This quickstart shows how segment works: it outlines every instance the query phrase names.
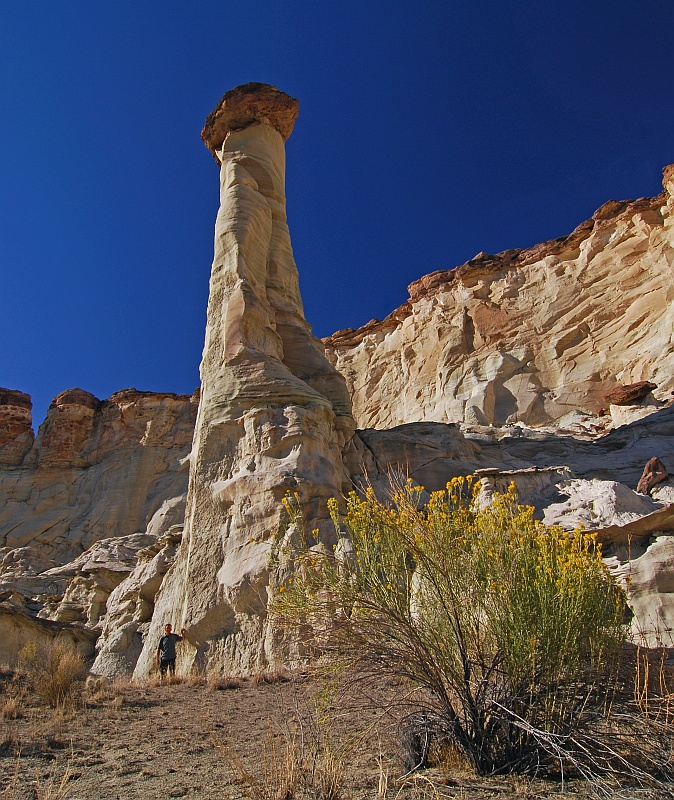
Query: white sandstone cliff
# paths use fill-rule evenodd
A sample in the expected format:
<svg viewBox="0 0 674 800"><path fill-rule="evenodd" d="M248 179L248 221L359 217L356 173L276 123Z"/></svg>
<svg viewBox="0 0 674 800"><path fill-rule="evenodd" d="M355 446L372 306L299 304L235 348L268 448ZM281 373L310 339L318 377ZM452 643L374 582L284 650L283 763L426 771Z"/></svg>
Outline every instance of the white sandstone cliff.
<svg viewBox="0 0 674 800"><path fill-rule="evenodd" d="M595 415L608 407L605 394L617 385L652 380L661 400L669 399L674 385L674 166L664 169L664 193L656 198L607 203L569 236L525 250L511 250L492 257L482 253L458 269L429 274L409 286L410 300L382 322L375 320L356 331L348 328L325 340L328 358L346 378L352 396L355 420L360 428L388 428L410 422L435 421L497 426L518 421L531 425L550 424L577 410ZM617 426L636 417L615 408Z"/></svg>

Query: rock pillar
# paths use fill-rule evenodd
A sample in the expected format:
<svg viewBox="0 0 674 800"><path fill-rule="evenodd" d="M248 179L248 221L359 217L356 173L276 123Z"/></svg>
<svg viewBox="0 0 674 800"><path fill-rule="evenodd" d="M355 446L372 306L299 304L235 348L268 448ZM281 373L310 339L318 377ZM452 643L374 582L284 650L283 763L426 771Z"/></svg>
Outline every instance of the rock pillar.
<svg viewBox="0 0 674 800"><path fill-rule="evenodd" d="M208 118L201 137L220 165L220 205L215 228L215 255L211 274L206 333L201 370L202 389L191 459L185 530L178 556L160 589L150 630L135 673L144 676L151 668L158 639L166 623L188 630L177 667L182 671L246 673L283 660L284 646L266 618L269 546L280 520L281 499L289 489L299 494L309 525L327 540L332 533L325 501L341 492L346 479L341 453L355 429L346 383L326 359L322 343L313 336L304 316L285 212L285 139L291 134L298 111L298 101L265 84L247 84L228 92Z"/></svg>

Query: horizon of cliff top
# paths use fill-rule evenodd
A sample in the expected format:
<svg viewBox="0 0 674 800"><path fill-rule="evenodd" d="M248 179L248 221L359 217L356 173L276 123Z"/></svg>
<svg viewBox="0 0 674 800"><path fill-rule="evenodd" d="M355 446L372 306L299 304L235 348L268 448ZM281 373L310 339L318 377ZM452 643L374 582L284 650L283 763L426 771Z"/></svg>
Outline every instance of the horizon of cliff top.
<svg viewBox="0 0 674 800"><path fill-rule="evenodd" d="M131 387L116 391L108 397L101 400L92 393L77 387L73 387L57 394L51 401L44 418L38 425L38 429L46 421L51 410L68 406L81 406L96 411L110 404L127 404L140 401L171 399L180 402L199 403L201 387L197 387L191 394L168 392L139 390ZM31 426L35 429L35 419L32 414L33 404L31 395L18 390L0 387L0 408L12 408L19 409L30 417Z"/></svg>

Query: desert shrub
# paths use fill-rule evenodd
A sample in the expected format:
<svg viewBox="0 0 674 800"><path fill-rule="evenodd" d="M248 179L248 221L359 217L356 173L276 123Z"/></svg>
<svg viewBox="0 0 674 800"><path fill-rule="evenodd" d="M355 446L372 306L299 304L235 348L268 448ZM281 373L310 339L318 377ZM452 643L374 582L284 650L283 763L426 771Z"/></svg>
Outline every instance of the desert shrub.
<svg viewBox="0 0 674 800"><path fill-rule="evenodd" d="M29 642L22 649L19 656L19 667L25 674L33 690L48 704L56 708L65 705L73 700L76 688L84 681L87 671L84 659L72 644L60 641L46 643Z"/></svg>
<svg viewBox="0 0 674 800"><path fill-rule="evenodd" d="M294 526L295 536L281 531L271 557L277 576L270 611L297 628L320 653L346 659L355 674L402 675L426 691L428 728L452 742L480 774L535 771L546 760L590 775L596 765L580 738L588 726L605 724L611 709L625 629L626 595L611 578L594 537L580 531L570 534L535 520L532 508L519 505L513 487L486 508L478 508L470 479L452 479L445 491L433 493L425 506L421 501L423 490L408 483L383 504L371 490L347 497L345 518L339 518L337 501L330 504L339 540L332 554L314 545L318 531L304 538L299 497L285 498L286 527Z"/></svg>

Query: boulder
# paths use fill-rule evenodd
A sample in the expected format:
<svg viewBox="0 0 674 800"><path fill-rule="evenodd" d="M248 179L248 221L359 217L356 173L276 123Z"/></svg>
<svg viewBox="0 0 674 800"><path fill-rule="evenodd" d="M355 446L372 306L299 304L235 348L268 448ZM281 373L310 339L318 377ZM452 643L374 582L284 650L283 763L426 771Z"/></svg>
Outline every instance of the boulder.
<svg viewBox="0 0 674 800"><path fill-rule="evenodd" d="M668 478L667 470L664 464L657 457L653 457L645 465L644 470L637 486L637 492L648 495L650 495L653 487Z"/></svg>

